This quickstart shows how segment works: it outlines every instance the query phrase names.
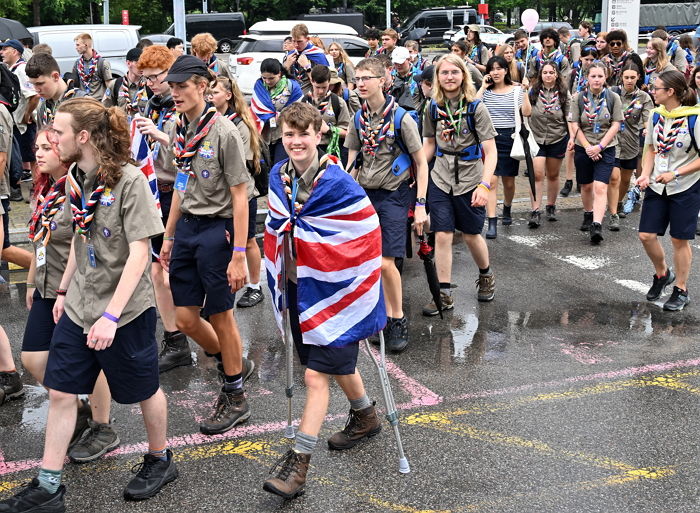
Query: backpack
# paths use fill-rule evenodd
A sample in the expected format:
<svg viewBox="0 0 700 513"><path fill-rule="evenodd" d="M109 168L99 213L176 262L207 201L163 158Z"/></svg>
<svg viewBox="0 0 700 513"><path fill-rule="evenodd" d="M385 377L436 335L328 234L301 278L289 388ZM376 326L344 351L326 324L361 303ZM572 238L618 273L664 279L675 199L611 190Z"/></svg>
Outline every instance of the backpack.
<svg viewBox="0 0 700 513"><path fill-rule="evenodd" d="M248 170L254 180L255 186L258 192L258 198L267 195L269 184L269 173L272 166L272 160L268 144L261 137L259 141L260 147L260 169L259 173L255 174L253 169L249 168ZM244 120L238 115L233 121L236 126L237 126Z"/></svg>
<svg viewBox="0 0 700 513"><path fill-rule="evenodd" d="M700 156L700 149L696 140L694 132L697 119L697 115L694 114L687 116L688 122L688 128L691 139L691 145L686 151L686 153L689 153L691 148L694 149L697 155ZM653 111L652 116L652 127L655 127L661 117L659 113Z"/></svg>
<svg viewBox="0 0 700 513"><path fill-rule="evenodd" d="M16 110L19 105L22 95L19 79L6 65L0 65L0 103L6 106L7 110L12 113Z"/></svg>

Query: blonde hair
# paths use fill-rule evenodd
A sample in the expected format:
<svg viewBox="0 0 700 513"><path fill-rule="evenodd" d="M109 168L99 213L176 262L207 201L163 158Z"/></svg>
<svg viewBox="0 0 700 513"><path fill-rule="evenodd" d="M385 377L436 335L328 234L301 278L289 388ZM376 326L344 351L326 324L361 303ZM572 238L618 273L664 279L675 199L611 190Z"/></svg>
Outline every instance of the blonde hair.
<svg viewBox="0 0 700 513"><path fill-rule="evenodd" d="M352 68L353 66L347 53L340 43L336 42L332 42L328 48L329 53L335 46L339 51L339 57L340 61L344 63L347 68Z"/></svg>
<svg viewBox="0 0 700 513"><path fill-rule="evenodd" d="M293 38L298 37L302 37L306 38L309 37L309 33L308 28L305 24L301 23L303 24L298 24L294 26L291 30L290 34Z"/></svg>
<svg viewBox="0 0 700 513"><path fill-rule="evenodd" d="M659 72L663 70L669 63L669 59L666 50L666 43L662 39L658 38L652 38L649 42L652 46L657 52L656 61L656 68ZM645 68L651 61L648 54L644 62Z"/></svg>
<svg viewBox="0 0 700 513"><path fill-rule="evenodd" d="M74 38L74 41L78 41L85 42L91 44L93 43L93 39L89 33L81 33Z"/></svg>
<svg viewBox="0 0 700 513"><path fill-rule="evenodd" d="M466 66L465 61L458 56L450 53L442 56L435 65L432 96L436 103L442 105L447 101L439 81L438 77L441 67L445 64L450 64L458 68L462 73L461 94L467 102L472 102L477 94L470 74Z"/></svg>
<svg viewBox="0 0 700 513"><path fill-rule="evenodd" d="M513 82L521 82L523 78L517 64L514 53L515 51L513 47L509 45L505 44L496 47L494 54L496 56L501 56L505 59L504 55L509 48L513 53L513 57L508 64L509 73Z"/></svg>
<svg viewBox="0 0 700 513"><path fill-rule="evenodd" d="M194 36L191 41L191 47L192 53L198 56L209 55L213 54L217 50L218 45L216 40L211 33L201 33Z"/></svg>
<svg viewBox="0 0 700 513"><path fill-rule="evenodd" d="M404 47L410 50L414 50L418 52L420 52L420 46L418 42L413 40L409 40L405 42Z"/></svg>
<svg viewBox="0 0 700 513"><path fill-rule="evenodd" d="M325 52L326 50L325 45L320 37L316 36L312 36L308 38L312 43L314 45L319 48L321 48Z"/></svg>

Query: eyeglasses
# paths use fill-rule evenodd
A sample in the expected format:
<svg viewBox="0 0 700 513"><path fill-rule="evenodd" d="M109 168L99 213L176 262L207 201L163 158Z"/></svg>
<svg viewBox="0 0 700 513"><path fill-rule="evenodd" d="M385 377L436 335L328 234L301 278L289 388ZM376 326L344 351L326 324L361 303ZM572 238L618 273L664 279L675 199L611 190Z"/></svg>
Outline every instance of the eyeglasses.
<svg viewBox="0 0 700 513"><path fill-rule="evenodd" d="M462 70L440 70L439 75L443 77L452 76L458 76L462 74Z"/></svg>
<svg viewBox="0 0 700 513"><path fill-rule="evenodd" d="M376 79L383 78L382 76L369 76L359 77L357 76L351 81L355 84L366 82L372 79Z"/></svg>
<svg viewBox="0 0 700 513"><path fill-rule="evenodd" d="M609 46L614 47L619 47L623 46L623 45L622 41L613 41L609 43Z"/></svg>
<svg viewBox="0 0 700 513"><path fill-rule="evenodd" d="M672 88L664 87L660 87L650 86L648 90L653 93L654 92L660 90L668 90Z"/></svg>
<svg viewBox="0 0 700 513"><path fill-rule="evenodd" d="M165 70L153 75L144 76L145 80L153 83L157 81L164 74L169 70Z"/></svg>

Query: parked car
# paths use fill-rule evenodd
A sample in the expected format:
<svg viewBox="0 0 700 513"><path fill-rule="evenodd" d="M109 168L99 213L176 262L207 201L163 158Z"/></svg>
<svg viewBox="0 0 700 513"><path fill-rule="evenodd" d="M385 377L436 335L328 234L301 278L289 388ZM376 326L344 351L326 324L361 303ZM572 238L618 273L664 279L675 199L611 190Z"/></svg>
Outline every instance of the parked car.
<svg viewBox="0 0 700 513"><path fill-rule="evenodd" d="M230 12L226 13L186 14L186 38L188 43L194 35L207 32L212 34L214 38L218 41L218 53L229 53L233 48L241 36L246 34L245 16L240 12ZM174 24L171 24L165 32L161 34L151 34L143 36L157 44L166 44L168 39L175 36L175 31Z"/></svg>
<svg viewBox="0 0 700 513"><path fill-rule="evenodd" d="M81 25L39 26L27 28L34 38L34 44L44 43L51 46L53 56L58 63L62 74L70 73L78 56L75 49L74 37L82 33L89 33L93 39L94 47L98 53L110 63L112 73L115 77L126 75L127 70L125 60L127 52L138 44L140 38L139 31L140 25L96 24L83 24Z"/></svg>
<svg viewBox="0 0 700 513"><path fill-rule="evenodd" d="M329 22L347 25L355 29L359 33L363 33L365 25L364 22L364 13L355 11L349 9L348 12L338 12L315 14L304 14L299 16L299 22L318 21Z"/></svg>
<svg viewBox="0 0 700 513"><path fill-rule="evenodd" d="M351 26L338 23L334 23L322 21L300 20L269 20L258 22L252 25L247 33L250 35L281 35L288 36L295 25L302 23L306 25L311 35L324 34L337 34L358 35L358 32Z"/></svg>
<svg viewBox="0 0 700 513"><path fill-rule="evenodd" d="M229 58L229 66L231 73L236 79L239 86L244 94L251 95L256 81L260 76L260 65L265 58L275 58L282 61L284 56L282 45L286 34L250 34L244 37ZM340 43L349 55L352 62L356 64L362 59L369 48L365 40L355 35L347 34L335 34L317 33L326 46L334 42Z"/></svg>
<svg viewBox="0 0 700 513"><path fill-rule="evenodd" d="M409 39L409 34L417 29L426 29L426 33L421 39L421 44L442 44L445 32L457 29L466 24L477 23L477 15L476 10L467 6L459 7L445 7L427 8L417 12L401 27L400 36L401 40Z"/></svg>
<svg viewBox="0 0 700 513"><path fill-rule="evenodd" d="M508 44L513 42L513 35L509 33L505 33L495 27L488 25L482 25L480 28L480 40L490 48L492 48L502 44ZM448 48L455 42L462 40L466 40L466 26L462 26L459 30L446 32L444 36L444 43Z"/></svg>

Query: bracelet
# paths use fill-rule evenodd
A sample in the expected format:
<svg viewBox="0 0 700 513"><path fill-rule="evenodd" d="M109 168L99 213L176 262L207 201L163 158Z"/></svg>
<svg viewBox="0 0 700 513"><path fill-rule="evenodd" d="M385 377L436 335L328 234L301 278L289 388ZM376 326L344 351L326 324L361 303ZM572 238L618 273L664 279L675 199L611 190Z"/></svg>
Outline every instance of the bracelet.
<svg viewBox="0 0 700 513"><path fill-rule="evenodd" d="M56 289L55 292L58 296L64 296L67 294L67 290L65 289Z"/></svg>
<svg viewBox="0 0 700 513"><path fill-rule="evenodd" d="M27 282L26 284L26 288L36 288L36 284Z"/></svg>
<svg viewBox="0 0 700 513"><path fill-rule="evenodd" d="M173 236L165 236L164 234L163 239L165 241L174 241L175 239L175 237Z"/></svg>
<svg viewBox="0 0 700 513"><path fill-rule="evenodd" d="M679 178L680 174L678 170L677 169L673 171L674 176L676 180Z"/></svg>
<svg viewBox="0 0 700 513"><path fill-rule="evenodd" d="M490 191L491 189L490 183L483 181L479 183L481 184L479 185L483 185L483 187Z"/></svg>
<svg viewBox="0 0 700 513"><path fill-rule="evenodd" d="M115 323L117 323L119 322L119 318L112 315L105 311L101 316Z"/></svg>
<svg viewBox="0 0 700 513"><path fill-rule="evenodd" d="M604 151L605 149L605 147L601 144L599 142L598 146L600 147L601 151Z"/></svg>
<svg viewBox="0 0 700 513"><path fill-rule="evenodd" d="M482 182L483 183L478 184L477 188L480 187L487 191L488 192L490 192L490 188L487 186Z"/></svg>
<svg viewBox="0 0 700 513"><path fill-rule="evenodd" d="M246 252L246 248L244 247L240 247L234 246L233 248L233 252Z"/></svg>
<svg viewBox="0 0 700 513"><path fill-rule="evenodd" d="M427 205L424 203L416 202L415 205L417 207L424 207Z"/></svg>

